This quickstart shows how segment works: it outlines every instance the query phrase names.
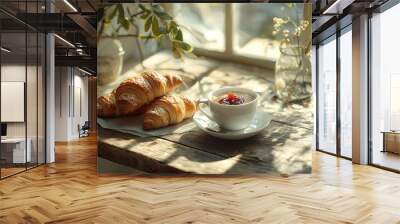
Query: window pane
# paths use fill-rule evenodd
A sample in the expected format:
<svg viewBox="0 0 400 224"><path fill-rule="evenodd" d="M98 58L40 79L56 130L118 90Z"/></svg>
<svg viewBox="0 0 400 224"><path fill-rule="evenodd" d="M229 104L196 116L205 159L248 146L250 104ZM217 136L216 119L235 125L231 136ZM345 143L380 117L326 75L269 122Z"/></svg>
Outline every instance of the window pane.
<svg viewBox="0 0 400 224"><path fill-rule="evenodd" d="M380 14L375 15L372 19L372 56L371 100L372 142L372 163L393 169L400 170L400 105L398 97L400 94L400 64L398 58L400 50L398 29L393 29L393 27L398 27L398 21L400 21L400 5L397 5L392 8ZM384 137L383 132L389 132Z"/></svg>
<svg viewBox="0 0 400 224"><path fill-rule="evenodd" d="M190 43L195 47L210 50L221 51L225 50L225 4L211 3L206 4L196 3L186 3L184 4L174 4L174 13L176 21L181 25L185 27L183 30L184 40Z"/></svg>
<svg viewBox="0 0 400 224"><path fill-rule="evenodd" d="M233 4L233 15L234 23L233 34L234 52L238 54L248 56L271 60L274 61L279 57L279 41L280 37L273 35L273 18L276 17L284 19L288 18L292 21L298 24L303 18L303 4L293 4L289 5L285 3L263 4L256 3L240 4Z"/></svg>
<svg viewBox="0 0 400 224"><path fill-rule="evenodd" d="M319 46L318 51L318 113L319 117L318 138L318 145L319 149L327 152L336 153L336 41L335 39L327 43Z"/></svg>
<svg viewBox="0 0 400 224"><path fill-rule="evenodd" d="M317 129L316 124L317 124L316 120L317 118L316 113L317 115L316 100L317 102L316 95L317 91L316 86L317 88L316 82L317 76L316 78L317 73L316 68L317 70L317 59L316 55L317 55L316 45L313 45L312 48L312 59L311 63L312 67L312 92L313 92L312 96L313 112L313 143L312 145L314 150L316 149L317 135L316 131Z"/></svg>
<svg viewBox="0 0 400 224"><path fill-rule="evenodd" d="M352 35L351 30L341 35L340 40L340 70L341 68L340 77L340 109L341 131L341 155L352 158Z"/></svg>

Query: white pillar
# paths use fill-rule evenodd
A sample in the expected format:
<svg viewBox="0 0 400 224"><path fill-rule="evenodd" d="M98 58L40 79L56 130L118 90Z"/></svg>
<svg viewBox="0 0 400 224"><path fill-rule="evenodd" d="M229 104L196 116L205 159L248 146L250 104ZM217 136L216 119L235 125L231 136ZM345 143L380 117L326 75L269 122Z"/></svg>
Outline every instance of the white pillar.
<svg viewBox="0 0 400 224"><path fill-rule="evenodd" d="M55 128L55 47L54 34L50 33L46 35L46 163L50 163L55 162L55 146L54 142ZM46 5L48 13L54 11L54 6L48 0Z"/></svg>
<svg viewBox="0 0 400 224"><path fill-rule="evenodd" d="M352 29L352 59L353 65L352 93L353 97L352 102L352 159L354 163L363 164L368 164L368 37L368 15L362 15L354 19L353 18Z"/></svg>

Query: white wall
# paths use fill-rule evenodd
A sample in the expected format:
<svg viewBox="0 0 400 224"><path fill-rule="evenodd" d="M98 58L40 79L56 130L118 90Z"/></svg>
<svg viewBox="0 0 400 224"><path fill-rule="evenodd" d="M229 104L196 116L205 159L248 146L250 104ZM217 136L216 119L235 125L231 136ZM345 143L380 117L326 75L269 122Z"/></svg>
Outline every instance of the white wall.
<svg viewBox="0 0 400 224"><path fill-rule="evenodd" d="M74 88L74 92L71 94L75 95L70 97L74 100L73 104L75 104L74 108L72 108L72 112L71 127L72 127L71 132L72 139L79 138L78 125L83 125L85 121L88 121L88 78L85 76L81 76L82 73L76 74L77 69L75 71L74 80L73 84Z"/></svg>
<svg viewBox="0 0 400 224"><path fill-rule="evenodd" d="M1 81L12 81L25 82L26 68L24 63L24 65L12 64L1 65ZM7 136L10 137L25 137L25 122L8 122L7 125ZM32 66L28 66L28 72L34 68ZM7 108L1 108L1 110L7 110Z"/></svg>
<svg viewBox="0 0 400 224"><path fill-rule="evenodd" d="M78 125L83 125L85 121L88 121L88 78L81 72L75 68L67 67L56 67L56 80L55 103L55 124L56 126L55 141L68 141L79 138ZM81 113L79 106L81 106Z"/></svg>
<svg viewBox="0 0 400 224"><path fill-rule="evenodd" d="M68 71L69 71L67 67L56 67L55 70L55 141L68 141L68 117L69 115L68 110L69 106L68 103L69 98L68 93L69 80Z"/></svg>

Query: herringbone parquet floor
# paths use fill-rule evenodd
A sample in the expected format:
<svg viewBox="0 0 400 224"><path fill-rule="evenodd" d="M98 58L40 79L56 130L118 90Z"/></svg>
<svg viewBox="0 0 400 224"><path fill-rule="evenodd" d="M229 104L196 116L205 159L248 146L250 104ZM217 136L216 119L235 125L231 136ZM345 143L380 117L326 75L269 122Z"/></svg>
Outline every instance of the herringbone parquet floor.
<svg viewBox="0 0 400 224"><path fill-rule="evenodd" d="M158 223L176 224L183 223L369 223L373 224L400 223L400 175L367 166L352 165L349 161L340 159L321 153L314 153L313 166L314 171L312 175L298 175L291 177L159 177L98 176L96 172L96 139L92 137L80 141L57 145L57 163L40 167L7 179L0 181L0 223Z"/></svg>

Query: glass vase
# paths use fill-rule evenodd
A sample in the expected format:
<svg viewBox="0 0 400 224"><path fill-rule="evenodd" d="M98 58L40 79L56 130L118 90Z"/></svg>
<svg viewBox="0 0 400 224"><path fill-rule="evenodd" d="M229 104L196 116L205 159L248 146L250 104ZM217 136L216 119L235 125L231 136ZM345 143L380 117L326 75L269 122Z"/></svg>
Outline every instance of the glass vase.
<svg viewBox="0 0 400 224"><path fill-rule="evenodd" d="M282 102L284 106L289 106L293 104L298 104L305 105L309 103L311 99L312 92L311 79L311 67L310 56L306 55L303 47L291 46L282 47L281 45L280 50L281 53L280 56L277 60L275 66L275 93L278 99Z"/></svg>

